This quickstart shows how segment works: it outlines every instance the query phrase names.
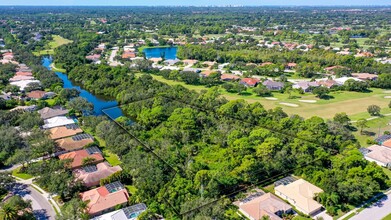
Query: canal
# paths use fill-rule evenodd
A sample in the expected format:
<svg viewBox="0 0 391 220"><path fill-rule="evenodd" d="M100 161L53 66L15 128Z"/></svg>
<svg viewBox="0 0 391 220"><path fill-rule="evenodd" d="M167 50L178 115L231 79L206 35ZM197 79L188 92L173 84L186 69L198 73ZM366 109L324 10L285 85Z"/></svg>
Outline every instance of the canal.
<svg viewBox="0 0 391 220"><path fill-rule="evenodd" d="M104 112L105 113L111 117L109 118L115 119L121 116L123 116L123 114L121 110L118 106L118 102L116 100L108 99L110 98L95 95L85 90L81 87L75 83L70 80L66 74L59 72L55 72L55 73L63 82L63 88L69 88L67 89L73 88L79 91L81 97L85 98L94 105L94 114L98 116L99 115L104 115ZM44 67L45 67L50 70L51 70L51 65L53 61L50 57L44 57L42 62Z"/></svg>

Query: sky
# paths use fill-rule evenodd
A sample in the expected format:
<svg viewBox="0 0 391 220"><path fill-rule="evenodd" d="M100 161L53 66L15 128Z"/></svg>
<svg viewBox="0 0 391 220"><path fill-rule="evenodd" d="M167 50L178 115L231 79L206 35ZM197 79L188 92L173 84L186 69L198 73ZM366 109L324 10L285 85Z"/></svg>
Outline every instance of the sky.
<svg viewBox="0 0 391 220"><path fill-rule="evenodd" d="M273 5L304 5L313 6L317 5L321 6L340 5L391 5L391 0L0 0L0 5L72 5L100 5L123 6L150 6L173 5L190 5L195 6L218 5L248 5L252 6Z"/></svg>

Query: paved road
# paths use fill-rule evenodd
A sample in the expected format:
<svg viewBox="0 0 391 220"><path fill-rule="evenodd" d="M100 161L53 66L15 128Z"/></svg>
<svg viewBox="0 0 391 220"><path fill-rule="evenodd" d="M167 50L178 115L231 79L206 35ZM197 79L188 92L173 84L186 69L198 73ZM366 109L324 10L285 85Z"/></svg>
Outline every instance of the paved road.
<svg viewBox="0 0 391 220"><path fill-rule="evenodd" d="M24 183L18 182L17 181L11 190L15 195L20 195L23 199L32 201L32 207L34 214L38 220L54 220L56 214L53 208L47 199L35 189L32 187Z"/></svg>
<svg viewBox="0 0 391 220"><path fill-rule="evenodd" d="M373 204L369 207L363 210L359 213L353 217L352 216L351 220L380 220L386 216L391 213L391 193L390 193L377 202Z"/></svg>

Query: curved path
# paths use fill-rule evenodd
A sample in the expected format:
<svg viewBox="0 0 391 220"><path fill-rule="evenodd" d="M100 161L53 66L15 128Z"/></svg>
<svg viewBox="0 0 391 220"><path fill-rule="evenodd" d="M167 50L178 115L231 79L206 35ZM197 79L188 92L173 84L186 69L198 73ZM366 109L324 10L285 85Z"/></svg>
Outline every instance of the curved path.
<svg viewBox="0 0 391 220"><path fill-rule="evenodd" d="M32 206L33 212L35 216L38 220L53 220L55 219L56 213L52 205L50 204L49 199L49 194L39 192L38 190L31 186L32 184L32 179L28 179L30 180L17 180L16 182L10 191L15 195L19 195L20 196L25 200L31 200L32 202Z"/></svg>

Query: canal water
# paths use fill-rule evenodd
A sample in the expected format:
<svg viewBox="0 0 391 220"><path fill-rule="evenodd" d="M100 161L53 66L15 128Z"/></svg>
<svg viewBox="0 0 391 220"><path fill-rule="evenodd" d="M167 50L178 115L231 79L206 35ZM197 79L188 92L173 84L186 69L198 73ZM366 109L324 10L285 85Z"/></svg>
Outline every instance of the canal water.
<svg viewBox="0 0 391 220"><path fill-rule="evenodd" d="M177 47L156 47L152 48L147 48L143 50L147 59L152 58L161 58L163 55L165 59L176 59L177 53Z"/></svg>
<svg viewBox="0 0 391 220"><path fill-rule="evenodd" d="M85 98L94 105L94 114L98 116L99 115L105 115L103 114L105 113L109 115L112 119L115 119L121 116L123 116L123 114L121 110L118 106L118 102L114 100L111 100L105 97L97 96L83 89L78 85L71 81L66 74L59 72L55 72L55 73L63 82L63 88L73 88L79 91L80 92L80 96ZM50 64L54 61L49 57L44 57L42 63L43 61L43 66L50 70L51 70Z"/></svg>

